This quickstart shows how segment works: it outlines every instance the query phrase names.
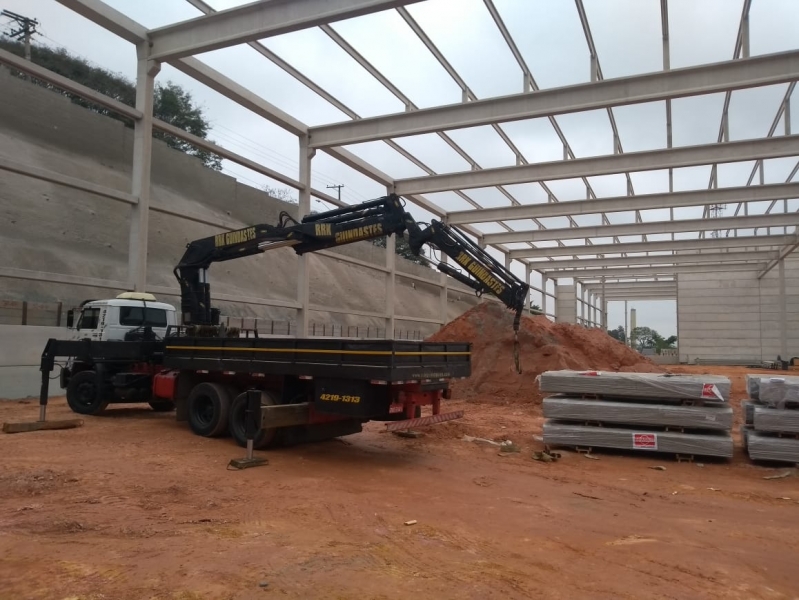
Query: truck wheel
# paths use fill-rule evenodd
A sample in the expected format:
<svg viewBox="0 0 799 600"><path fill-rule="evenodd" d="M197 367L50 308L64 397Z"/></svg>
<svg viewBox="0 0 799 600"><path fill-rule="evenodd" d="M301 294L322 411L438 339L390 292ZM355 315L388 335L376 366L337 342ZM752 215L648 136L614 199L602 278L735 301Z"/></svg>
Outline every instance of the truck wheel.
<svg viewBox="0 0 799 600"><path fill-rule="evenodd" d="M230 412L229 419L229 429L231 434L235 440L240 446L245 447L247 441L245 431L245 417L247 402L247 393L245 392L238 395L233 401ZM277 436L278 428L265 429L261 428L256 435L253 441L253 447L256 449L262 449L275 445ZM269 391L262 391L261 396L261 406L278 404L277 399Z"/></svg>
<svg viewBox="0 0 799 600"><path fill-rule="evenodd" d="M95 415L103 411L108 406L108 400L103 400L98 392L96 381L96 373L92 370L85 370L77 373L72 376L67 386L66 396L69 407L76 413L87 415Z"/></svg>
<svg viewBox="0 0 799 600"><path fill-rule="evenodd" d="M171 401L150 401L149 404L153 411L160 412L168 412L176 409L175 403Z"/></svg>
<svg viewBox="0 0 799 600"><path fill-rule="evenodd" d="M188 397L188 407L189 425L195 434L206 437L216 437L226 434L228 427L228 418L231 402L229 393L224 386L212 383L201 383L194 387Z"/></svg>

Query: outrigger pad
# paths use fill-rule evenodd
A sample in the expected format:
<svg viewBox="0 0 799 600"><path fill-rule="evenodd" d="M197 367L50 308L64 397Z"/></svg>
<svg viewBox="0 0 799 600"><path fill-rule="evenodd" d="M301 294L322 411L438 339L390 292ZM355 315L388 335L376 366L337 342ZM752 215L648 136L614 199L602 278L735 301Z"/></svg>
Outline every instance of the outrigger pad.
<svg viewBox="0 0 799 600"><path fill-rule="evenodd" d="M13 433L28 432L44 430L55 430L76 428L83 425L83 419L73 419L69 420L43 421L8 423L4 423L2 429L4 433Z"/></svg>
<svg viewBox="0 0 799 600"><path fill-rule="evenodd" d="M229 466L240 470L243 469L260 466L268 464L268 460L266 458L256 457L251 458L231 459Z"/></svg>

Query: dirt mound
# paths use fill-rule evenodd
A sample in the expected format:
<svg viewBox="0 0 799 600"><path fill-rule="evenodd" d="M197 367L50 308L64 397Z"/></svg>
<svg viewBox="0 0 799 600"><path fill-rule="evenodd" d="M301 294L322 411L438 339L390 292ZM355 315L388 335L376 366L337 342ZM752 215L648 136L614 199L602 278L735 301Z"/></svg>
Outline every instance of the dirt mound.
<svg viewBox="0 0 799 600"><path fill-rule="evenodd" d="M472 376L468 379L454 383L453 387L456 397L518 402L540 402L541 396L535 378L544 371L565 369L640 372L666 372L663 368L612 338L600 329L590 329L565 323L555 324L543 316L522 318L519 334L522 375L515 372L513 356L513 313L495 303L486 302L476 306L445 326L427 341L464 341L472 343Z"/></svg>

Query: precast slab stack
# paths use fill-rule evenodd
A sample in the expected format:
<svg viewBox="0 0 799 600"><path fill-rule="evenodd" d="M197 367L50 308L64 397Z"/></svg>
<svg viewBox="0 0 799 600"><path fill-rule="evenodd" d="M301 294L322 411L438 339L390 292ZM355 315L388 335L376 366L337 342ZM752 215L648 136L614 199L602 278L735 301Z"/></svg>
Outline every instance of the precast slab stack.
<svg viewBox="0 0 799 600"><path fill-rule="evenodd" d="M544 443L551 446L569 446L579 449L608 448L648 452L672 453L680 457L709 456L729 458L734 454L731 433L734 413L729 405L730 381L725 377L705 375L699 376L663 374L563 370L543 372L538 379L540 391L553 394L543 400L544 426Z"/></svg>
<svg viewBox="0 0 799 600"><path fill-rule="evenodd" d="M746 423L742 428L742 438L750 459L799 463L799 376L778 376L746 375L746 381L749 400L742 403Z"/></svg>

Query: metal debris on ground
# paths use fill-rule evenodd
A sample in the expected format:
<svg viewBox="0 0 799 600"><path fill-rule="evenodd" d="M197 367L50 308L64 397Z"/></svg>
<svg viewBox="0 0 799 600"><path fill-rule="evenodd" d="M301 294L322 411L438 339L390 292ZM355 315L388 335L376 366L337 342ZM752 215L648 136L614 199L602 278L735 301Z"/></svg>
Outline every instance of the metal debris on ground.
<svg viewBox="0 0 799 600"><path fill-rule="evenodd" d="M578 492L573 492L573 494L582 497L594 500L601 500L601 498Z"/></svg>
<svg viewBox="0 0 799 600"><path fill-rule="evenodd" d="M544 462L554 462L561 458L561 454L560 453L548 450L538 452L533 452L532 455L533 460Z"/></svg>
<svg viewBox="0 0 799 600"><path fill-rule="evenodd" d="M424 434L421 432L413 430L401 430L392 432L395 436L399 437L415 439L421 438Z"/></svg>
<svg viewBox="0 0 799 600"><path fill-rule="evenodd" d="M772 480L786 478L792 475L793 471L790 470L777 474L763 477L763 479L768 480Z"/></svg>
<svg viewBox="0 0 799 600"><path fill-rule="evenodd" d="M484 438L477 437L464 434L461 439L464 441L499 446L501 445L501 443L491 440Z"/></svg>
<svg viewBox="0 0 799 600"><path fill-rule="evenodd" d="M413 519L415 520L409 520L404 522L404 525L407 526L411 526L417 524L417 520Z"/></svg>
<svg viewBox="0 0 799 600"><path fill-rule="evenodd" d="M583 456L586 458L593 460L600 460L599 457L593 455L589 453L583 453Z"/></svg>
<svg viewBox="0 0 799 600"><path fill-rule="evenodd" d="M648 468L655 470L662 471L666 471L666 468L667 467L658 465L659 466L651 466Z"/></svg>

